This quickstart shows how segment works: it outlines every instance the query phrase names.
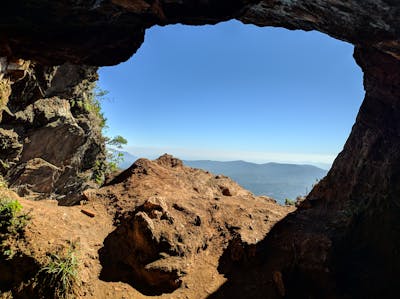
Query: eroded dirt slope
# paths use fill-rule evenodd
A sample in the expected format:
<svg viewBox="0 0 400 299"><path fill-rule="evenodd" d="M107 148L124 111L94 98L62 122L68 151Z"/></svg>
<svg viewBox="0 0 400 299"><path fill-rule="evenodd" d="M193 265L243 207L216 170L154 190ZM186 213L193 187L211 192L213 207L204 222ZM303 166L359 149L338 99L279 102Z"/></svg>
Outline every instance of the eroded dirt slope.
<svg viewBox="0 0 400 299"><path fill-rule="evenodd" d="M43 261L47 252L54 252L59 246L66 246L70 240L77 243L80 263L79 274L82 284L79 289L80 296L91 298L144 298L151 296L166 298L206 298L217 290L227 280L218 271L220 257L229 245L230 261L245 261L257 254L255 244L264 238L275 223L294 209L276 204L274 200L266 197L256 197L226 177L187 167L179 160L167 154L154 161L140 159L130 168L118 176L106 186L98 190L88 190L85 194L87 199L81 206L67 207L60 207L53 201L34 202L21 199L24 209L31 211L32 219L27 228L25 246L39 263ZM93 213L95 217L90 217L83 213L81 209Z"/></svg>

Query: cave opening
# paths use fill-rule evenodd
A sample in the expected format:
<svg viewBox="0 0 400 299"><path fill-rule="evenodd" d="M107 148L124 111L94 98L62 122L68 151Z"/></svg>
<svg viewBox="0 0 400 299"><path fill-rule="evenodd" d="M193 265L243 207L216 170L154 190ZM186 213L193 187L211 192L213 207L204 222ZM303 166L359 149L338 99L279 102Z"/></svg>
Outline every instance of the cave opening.
<svg viewBox="0 0 400 299"><path fill-rule="evenodd" d="M155 24L211 24L234 18L246 23L325 32L336 39L348 41L355 46L354 59L364 72L365 97L350 135L327 176L313 190L297 210L278 221L256 247L247 247L249 255L258 255L251 267L232 266L231 259L244 251L240 240L227 252L226 275L229 281L210 297L209 284L203 295L209 298L293 298L397 298L399 292L396 278L400 272L399 246L400 234L399 212L400 110L400 80L399 5L391 1L283 1L127 1L114 0L110 1L61 1L55 2L41 1L8 2L2 16L1 35L0 81L3 111L1 131L3 141L1 171L20 186L19 194L29 194L30 190L43 194L56 191L57 199L86 190L86 181L94 178L92 169L104 149L99 132L81 102L80 109L71 109L96 79L96 66L113 65L126 60L142 44L144 31ZM166 207L160 198L149 198L146 192L144 206L133 211L137 221L144 225L156 221L171 221L168 212L181 211L185 221L176 221L177 227L183 227L182 233L192 227L192 236L201 236L198 225L206 222L201 207L191 214L182 204ZM171 123L177 106L144 99L141 103L151 103L152 112L158 109L170 117L155 128L171 141L171 136L161 130ZM250 222L255 217L246 215L255 205L243 208L241 200L235 214L228 214L230 226L219 226L228 234L235 231L240 215ZM129 111L131 119L136 119L145 126L154 123L146 109L130 109L125 105L118 105ZM120 204L131 204L136 194L122 194L104 197ZM233 101L231 97L218 116L230 115L241 128L246 122L230 113ZM192 110L186 116L191 121L177 124L189 129L196 116L205 116ZM223 210L217 209L222 197L211 198L213 215ZM331 122L325 114L318 127L325 123L342 124L339 117ZM153 80L147 91L160 90L158 81ZM292 47L288 57L300 53L301 47ZM131 181L125 181L126 189L136 193ZM324 109L332 113L340 106L337 100L335 106ZM235 139L247 145L246 138L240 138L237 129ZM167 197L178 201L175 188ZM193 249L196 257L198 248L206 248L201 241ZM96 285L89 285L88 292L99 292ZM178 233L175 244L181 243L184 235ZM177 165L172 159L163 159L162 163ZM151 263L151 269L161 269L163 265ZM325 57L328 62L335 62L332 55ZM175 256L162 254L163 261ZM227 121L218 126L212 122L215 128L227 126ZM53 223L63 222L63 217L57 217ZM264 224L267 210L259 220ZM107 113L112 131L112 115ZM170 78L177 79L168 73L163 79ZM130 144L139 144L139 139L134 139ZM178 89L186 85L179 80ZM257 127L253 126L247 131L255 132ZM113 93L117 89L104 86ZM256 112L264 112L260 104ZM152 136L161 144L162 138ZM141 174L146 170L143 161ZM256 65L263 66L261 58ZM302 123L298 121L295 128L299 128ZM201 99L193 102L205 104ZM228 65L236 68L236 62ZM123 113L115 113L122 119ZM277 206L282 210L290 207Z"/></svg>
<svg viewBox="0 0 400 299"><path fill-rule="evenodd" d="M233 21L213 25L197 26L171 25L163 27L156 26L147 30L145 40L138 52L128 61L112 67L103 67L99 70L100 78L98 85L101 89L109 91L108 100L101 103L108 122L107 136L123 135L128 141L128 146L123 148L125 160L120 166L127 169L138 157L154 159L167 152L183 160L190 166L226 174L257 195L267 195L277 199L281 203L307 194L318 180L324 177L348 136L363 98L362 72L353 59L353 46L318 32L292 31L280 28L262 28ZM267 170L258 165L271 162L278 164L265 166ZM223 165L212 161L232 162ZM304 164L312 165L306 169ZM254 163L243 164L242 161Z"/></svg>

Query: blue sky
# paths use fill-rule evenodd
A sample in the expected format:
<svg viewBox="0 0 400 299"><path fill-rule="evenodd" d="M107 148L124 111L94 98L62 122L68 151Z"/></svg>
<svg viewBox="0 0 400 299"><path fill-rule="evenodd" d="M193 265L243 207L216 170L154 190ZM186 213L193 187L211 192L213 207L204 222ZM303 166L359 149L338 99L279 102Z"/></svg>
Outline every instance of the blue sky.
<svg viewBox="0 0 400 299"><path fill-rule="evenodd" d="M270 161L300 163L309 162L330 163L341 150L349 134L364 95L361 71L352 58L353 46L316 32L291 31L279 28L262 28L232 20L215 26L191 26L175 25L163 27L154 27L146 31L145 42L130 60L117 66L100 68L99 87L109 91L108 100L103 102L103 110L108 120L107 136L122 135L128 140L127 150L137 156L154 157L167 151L183 159L245 160L256 162L266 162Z"/></svg>

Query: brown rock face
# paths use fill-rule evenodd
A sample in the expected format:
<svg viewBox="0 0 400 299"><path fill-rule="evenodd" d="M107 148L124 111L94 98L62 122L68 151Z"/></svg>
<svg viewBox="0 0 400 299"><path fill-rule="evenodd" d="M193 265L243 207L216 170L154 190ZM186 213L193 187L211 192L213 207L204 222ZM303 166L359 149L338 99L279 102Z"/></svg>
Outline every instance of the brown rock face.
<svg viewBox="0 0 400 299"><path fill-rule="evenodd" d="M318 30L355 45L355 59L364 71L364 85L366 95L355 124L343 151L338 157L327 177L314 189L298 211L277 224L268 236L257 248L264 256L251 267L234 264L228 254L222 259L229 281L214 297L257 298L266 293L271 298L398 298L399 290L396 278L400 276L399 242L400 238L400 188L400 126L400 3L395 0L340 1L336 0L272 0L254 1L250 0L220 1L213 0L153 1L126 0L102 1L4 1L0 16L0 55L34 60L46 65L59 65L66 61L77 64L108 65L123 61L133 54L143 41L144 30L155 24L168 24L180 22L187 24L211 24L232 18L261 26L281 26L291 29ZM9 95L8 80L22 75L18 65L14 73L0 78L1 106L7 103ZM13 163L20 150L11 131L2 132L11 148ZM27 87L31 95L37 95L47 76L37 76ZM14 112L23 110L34 102L28 101L23 107L11 96L7 107L19 107ZM138 165L130 172L146 175L147 168ZM5 130L13 130L19 126L7 118ZM126 173L114 183L123 183L131 174ZM44 71L50 68L36 65ZM22 78L18 84L26 84ZM272 286L264 281L274 282Z"/></svg>
<svg viewBox="0 0 400 299"><path fill-rule="evenodd" d="M97 115L85 107L85 99L89 97L90 90L97 78L96 68L67 64L57 67L43 67L36 64L20 62L13 67L12 63L2 60L6 66L3 81L7 80L11 91L2 110L2 121L0 125L0 140L3 146L0 151L1 173L7 180L11 186L17 190L20 195L29 195L34 198L46 198L50 196L58 199L65 204L71 204L79 200L79 192L89 186L89 182L92 177L95 164L104 160L104 141L101 135L100 120Z"/></svg>

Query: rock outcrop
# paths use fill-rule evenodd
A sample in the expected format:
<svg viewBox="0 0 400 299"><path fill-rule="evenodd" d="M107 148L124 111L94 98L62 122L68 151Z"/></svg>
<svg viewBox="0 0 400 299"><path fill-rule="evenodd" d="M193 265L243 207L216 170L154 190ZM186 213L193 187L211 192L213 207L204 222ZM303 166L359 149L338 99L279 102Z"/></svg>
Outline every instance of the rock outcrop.
<svg viewBox="0 0 400 299"><path fill-rule="evenodd" d="M272 199L265 197L256 197L226 177L220 175L216 176L205 171L184 166L181 161L167 154L154 161L139 159L128 169L113 180L109 185L98 190L90 190L85 192L89 202L103 198L112 203L116 211L117 227L104 241L104 247L100 251L100 260L103 267L100 278L109 281L121 281L129 283L144 294L153 295L172 292L187 282L186 276L202 275L204 280L205 273L197 273L197 267L203 266L204 261L214 266L216 271L218 258L232 239L242 240L240 246L253 246L262 239L275 223L294 208L280 206Z"/></svg>
<svg viewBox="0 0 400 299"><path fill-rule="evenodd" d="M57 199L64 204L72 204L79 201L80 192L90 186L90 182L93 178L96 165L105 160L105 147L101 132L101 118L90 105L94 86L97 79L96 67L79 66L68 64L56 67L43 67L33 63L18 61L19 70L15 66L10 70L10 66L5 67L2 81L7 80L10 89L4 101L5 105L1 111L0 138L2 145L0 151L1 173L13 188L17 189L20 195L28 195L36 199L52 197ZM4 59L3 64L8 64Z"/></svg>
<svg viewBox="0 0 400 299"><path fill-rule="evenodd" d="M2 75L0 85L1 107L19 107L9 112L24 111L34 101L7 99L10 94L9 81L15 80L25 73L23 60L36 60L39 75L24 88L33 95L38 93L46 81L47 65L59 65L65 62L77 64L108 65L124 61L137 50L143 40L145 29L157 24L162 25L177 23L192 24L212 24L233 18L261 26L280 26L291 29L318 30L355 45L355 59L364 72L365 99L347 143L327 176L311 193L299 210L276 225L269 235L258 247L264 257L251 268L237 268L233 262L228 268L230 280L215 296L239 298L257 294L250 290L261 289L272 298L368 298L397 298L399 291L395 278L400 276L400 259L398 251L400 237L399 220L399 166L400 144L399 134L400 112L399 106L400 88L400 3L394 0L339 1L335 0L264 0L148 1L128 0L90 1L10 1L4 3L0 15L0 54L13 63L8 76ZM32 136L15 123L15 116L8 119L3 111L3 122L8 124L2 133L10 159L9 163L18 163L23 139L16 140L15 134L25 137ZM261 282L266 280L275 282L275 288ZM6 69L3 58L0 62L2 72ZM46 174L54 170L46 164ZM24 79L18 79L21 85L26 84ZM50 93L47 97L56 96Z"/></svg>

